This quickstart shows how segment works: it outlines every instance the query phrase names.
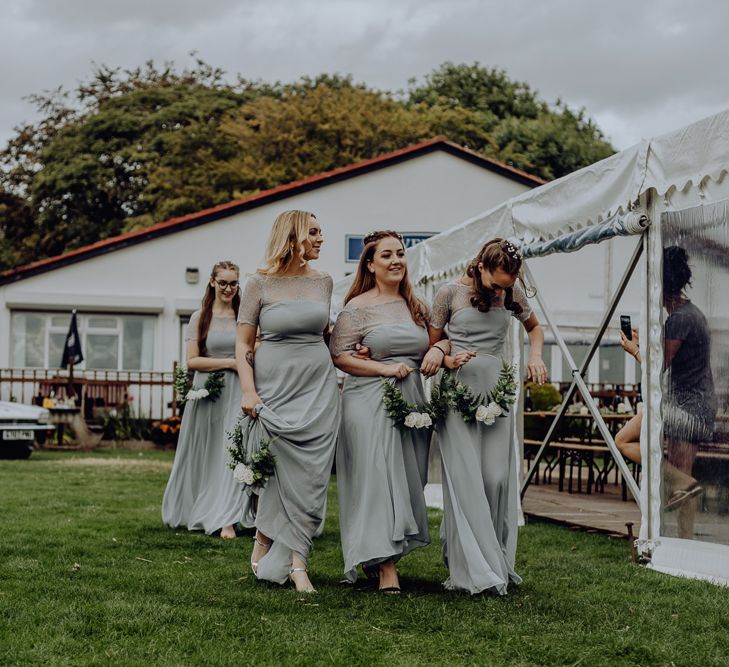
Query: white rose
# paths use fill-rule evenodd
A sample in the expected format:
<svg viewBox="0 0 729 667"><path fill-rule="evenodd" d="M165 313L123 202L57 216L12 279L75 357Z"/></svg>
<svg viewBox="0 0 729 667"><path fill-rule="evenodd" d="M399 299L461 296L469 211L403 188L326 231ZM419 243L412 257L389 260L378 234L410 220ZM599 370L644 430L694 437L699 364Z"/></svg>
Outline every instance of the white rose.
<svg viewBox="0 0 729 667"><path fill-rule="evenodd" d="M475 417L477 421L483 422L489 417L489 413L487 407L481 404L476 410Z"/></svg>
<svg viewBox="0 0 729 667"><path fill-rule="evenodd" d="M251 485L254 483L254 475L252 469L242 463L238 463L234 469L233 474L235 479L242 484Z"/></svg>
<svg viewBox="0 0 729 667"><path fill-rule="evenodd" d="M424 427L428 427L432 426L432 420L429 414L427 413L421 413L422 425Z"/></svg>
<svg viewBox="0 0 729 667"><path fill-rule="evenodd" d="M495 419L493 416L489 416L483 421L484 425L489 426L493 425L495 423Z"/></svg>
<svg viewBox="0 0 729 667"><path fill-rule="evenodd" d="M199 391L198 389L199 397L204 398L209 396L209 392L207 389L203 388L202 387Z"/></svg>
<svg viewBox="0 0 729 667"><path fill-rule="evenodd" d="M186 396L186 400L190 401L193 400L197 400L198 396L197 394L197 390L193 389L189 390Z"/></svg>
<svg viewBox="0 0 729 667"><path fill-rule="evenodd" d="M418 417L419 417L418 413L412 412L405 417L404 424L407 428L418 428Z"/></svg>
<svg viewBox="0 0 729 667"><path fill-rule="evenodd" d="M490 417L497 417L501 416L503 411L499 405L495 402L491 402L487 407L487 412Z"/></svg>

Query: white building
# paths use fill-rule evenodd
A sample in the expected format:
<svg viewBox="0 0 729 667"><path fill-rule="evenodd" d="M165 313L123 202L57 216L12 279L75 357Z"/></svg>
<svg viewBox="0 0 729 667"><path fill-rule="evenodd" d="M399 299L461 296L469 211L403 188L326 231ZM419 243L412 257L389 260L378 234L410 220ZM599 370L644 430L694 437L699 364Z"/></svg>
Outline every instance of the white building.
<svg viewBox="0 0 729 667"><path fill-rule="evenodd" d="M322 226L326 243L316 268L329 272L337 281L354 269L364 233L376 229L397 229L412 244L544 182L539 179L439 138L347 167L273 189L246 198L109 239L58 256L0 273L0 368L58 368L71 309L77 308L86 369L143 370L169 370L181 356L183 327L200 302L211 266L218 260L229 259L239 264L244 274L259 267L272 221L282 210L299 209L314 211Z"/></svg>

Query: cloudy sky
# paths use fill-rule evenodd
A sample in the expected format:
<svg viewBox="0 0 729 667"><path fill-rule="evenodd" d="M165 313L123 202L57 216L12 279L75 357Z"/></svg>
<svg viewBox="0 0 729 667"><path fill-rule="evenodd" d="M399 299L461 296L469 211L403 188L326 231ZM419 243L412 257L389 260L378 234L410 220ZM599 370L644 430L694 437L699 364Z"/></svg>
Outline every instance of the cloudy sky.
<svg viewBox="0 0 729 667"><path fill-rule="evenodd" d="M14 0L3 0L0 27L0 56L4 62L0 103L0 143L8 140L17 124L36 117L25 96L62 86L71 88L90 74L94 62L131 69L149 59L174 61L178 66L192 65L192 50L210 64L250 79L292 81L303 75L331 72L347 73L373 87L392 90L405 89L411 76L421 78L444 61L474 63L504 68L511 78L527 82L547 101L564 100L573 107L584 107L617 148L624 148L639 140L677 127L729 107L729 77L724 70L729 57L729 3L722 0L641 0L406 0Z"/></svg>

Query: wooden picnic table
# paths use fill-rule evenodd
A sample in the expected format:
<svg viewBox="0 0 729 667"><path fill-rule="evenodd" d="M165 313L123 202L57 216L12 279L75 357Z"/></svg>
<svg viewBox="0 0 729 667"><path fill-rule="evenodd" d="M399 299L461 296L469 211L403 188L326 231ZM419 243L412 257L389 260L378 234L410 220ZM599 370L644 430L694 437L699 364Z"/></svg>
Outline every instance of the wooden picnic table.
<svg viewBox="0 0 729 667"><path fill-rule="evenodd" d="M553 473L556 469L558 473L558 489L564 491L566 477L568 493L582 493L583 481L583 463L587 468L585 478L585 493L592 494L593 489L602 493L609 480L610 473L615 472L615 482L622 484L622 498L627 501L627 487L605 442L598 431L594 428L594 416L590 413L565 413L549 445L548 453L544 456L545 466L542 476L543 483L551 483ZM633 417L634 413L611 413L600 413L613 437L624 423ZM529 462L543 441L537 438L524 437L525 458ZM527 411L523 416L551 421L558 413L554 411ZM638 478L640 466L630 463L634 477ZM581 424L577 429L573 428L574 422L570 425L569 420L575 420Z"/></svg>

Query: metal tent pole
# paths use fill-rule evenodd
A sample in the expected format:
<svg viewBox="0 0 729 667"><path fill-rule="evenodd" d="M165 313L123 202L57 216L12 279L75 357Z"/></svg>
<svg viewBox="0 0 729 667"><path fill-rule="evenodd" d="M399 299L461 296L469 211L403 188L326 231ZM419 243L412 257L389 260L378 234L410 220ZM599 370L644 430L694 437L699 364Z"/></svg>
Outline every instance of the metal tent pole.
<svg viewBox="0 0 729 667"><path fill-rule="evenodd" d="M628 264L601 322L586 356L578 369L558 328L538 290L536 297L544 315L561 350L572 370L572 382L526 476L521 489L521 496L523 497L553 436L559 422L564 415L575 390L579 390L593 418L630 491L640 508L640 491L623 457L618 450L601 414L584 381L584 375L593 357L642 254L644 246L644 234L641 234ZM531 284L535 284L533 276L525 264L525 272Z"/></svg>

